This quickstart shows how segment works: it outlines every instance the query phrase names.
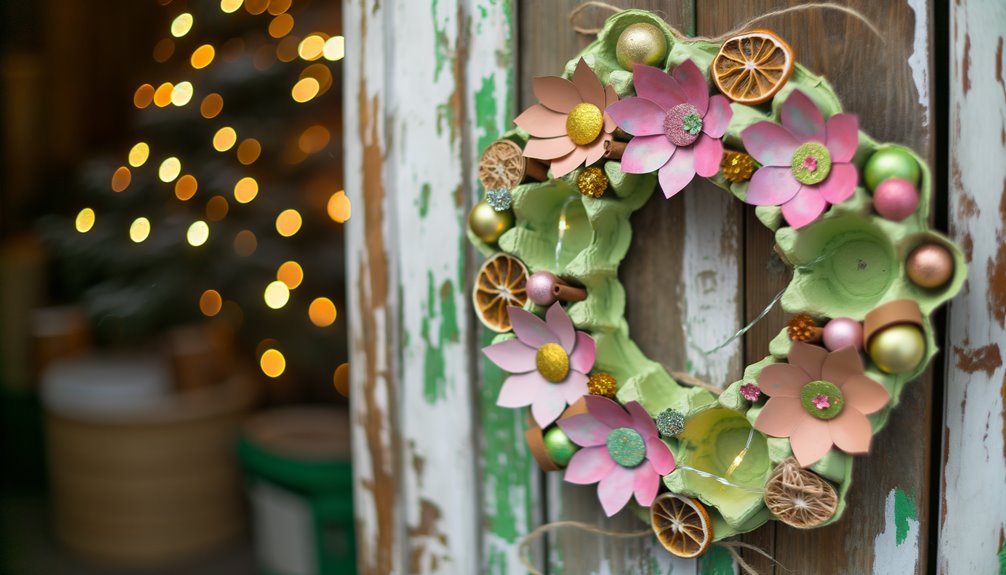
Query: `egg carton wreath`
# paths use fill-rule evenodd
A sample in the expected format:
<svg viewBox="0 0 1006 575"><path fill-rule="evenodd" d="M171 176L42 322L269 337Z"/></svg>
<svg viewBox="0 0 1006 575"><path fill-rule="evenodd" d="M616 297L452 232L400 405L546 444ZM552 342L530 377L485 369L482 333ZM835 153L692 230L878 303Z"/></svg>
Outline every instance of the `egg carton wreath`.
<svg viewBox="0 0 1006 575"><path fill-rule="evenodd" d="M562 77L535 78L533 91L540 101L516 118L517 128L487 148L478 167L487 196L469 214L469 240L488 258L477 276L472 301L483 324L500 333L483 353L510 374L496 402L506 408L530 408L526 438L534 456L546 471L563 470L566 482L598 485L598 499L609 517L631 503L670 552L683 557L700 556L712 542L752 530L774 518L804 529L838 521L851 483L853 455L867 453L872 435L883 429L906 384L921 374L937 350L930 313L960 290L967 270L959 247L928 227L932 182L927 164L908 147L874 141L842 107L829 82L796 63L791 48L771 31L749 31L720 42L680 39L661 19L646 11L628 10L610 17L594 42L568 63ZM703 177L755 208L758 219L776 234L777 252L795 272L779 303L793 319L771 343L766 358L746 367L743 378L718 394L704 386L683 384L641 352L630 336L624 313L626 294L617 270L630 245L630 217L658 189L671 198L696 177Z"/></svg>

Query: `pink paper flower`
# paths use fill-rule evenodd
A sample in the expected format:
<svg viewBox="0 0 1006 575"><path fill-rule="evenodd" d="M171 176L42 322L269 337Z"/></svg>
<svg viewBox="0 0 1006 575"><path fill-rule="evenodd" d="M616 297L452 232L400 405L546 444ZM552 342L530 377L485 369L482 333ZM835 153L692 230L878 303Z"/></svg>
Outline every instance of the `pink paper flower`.
<svg viewBox="0 0 1006 575"><path fill-rule="evenodd" d="M709 96L707 82L701 70L689 59L675 68L671 76L652 66L636 65L633 71L633 79L637 96L609 105L608 112L619 127L633 136L623 153L621 168L623 172L639 174L657 171L661 188L668 199L685 187L695 176L710 177L718 172L723 154L722 137L732 117L732 111L726 98L721 95Z"/></svg>
<svg viewBox="0 0 1006 575"><path fill-rule="evenodd" d="M748 186L746 203L757 205L781 205L784 218L793 228L800 228L816 220L829 205L843 202L853 195L858 179L857 169L851 162L858 145L858 119L855 115L843 113L835 114L825 123L821 112L808 97L798 90L794 90L780 109L781 125L766 121L759 122L745 129L741 135L745 148L762 166L753 175Z"/></svg>
<svg viewBox="0 0 1006 575"><path fill-rule="evenodd" d="M572 76L572 81L555 76L533 78L533 92L541 104L532 105L513 121L532 136L524 148L523 156L550 161L553 177L562 177L582 165L590 165L598 161L605 152L605 142L611 141L615 125L605 109L619 99L612 86L605 87L581 57Z"/></svg>
<svg viewBox="0 0 1006 575"><path fill-rule="evenodd" d="M483 352L494 364L513 374L504 383L497 400L497 406L518 408L530 405L533 418L543 429L554 421L567 406L588 393L588 371L594 366L596 343L587 333L575 330L572 321L557 301L547 310L545 322L533 314L518 307L509 307L508 312L516 338L484 348Z"/></svg>
<svg viewBox="0 0 1006 575"><path fill-rule="evenodd" d="M583 447L574 455L565 472L565 481L582 485L598 483L598 497L606 514L610 517L622 509L633 495L643 507L651 505L659 489L660 477L673 471L676 465L672 452L660 438L654 421L640 404L634 401L627 403L624 409L615 401L601 396L585 396L584 401L588 412L564 418L557 423L573 442Z"/></svg>
<svg viewBox="0 0 1006 575"><path fill-rule="evenodd" d="M830 353L823 348L794 341L788 356L789 363L770 364L764 368L758 379L761 390L770 398L756 420L755 428L769 436L789 438L794 454L801 466L807 467L815 463L834 446L848 453L855 454L868 453L873 429L866 416L878 411L886 405L890 395L882 385L865 375L861 358L855 347L849 346Z"/></svg>

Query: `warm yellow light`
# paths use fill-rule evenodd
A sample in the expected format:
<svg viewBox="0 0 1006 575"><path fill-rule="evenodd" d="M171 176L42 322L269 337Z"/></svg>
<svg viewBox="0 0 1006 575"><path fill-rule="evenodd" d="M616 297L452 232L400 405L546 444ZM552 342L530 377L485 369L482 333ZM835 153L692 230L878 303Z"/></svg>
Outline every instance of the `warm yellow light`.
<svg viewBox="0 0 1006 575"><path fill-rule="evenodd" d="M208 201L205 208L207 219L211 221L219 221L225 218L229 210L229 204L226 198L220 195L216 195L211 198Z"/></svg>
<svg viewBox="0 0 1006 575"><path fill-rule="evenodd" d="M134 95L134 105L138 108L142 109L148 107L153 101L155 90L151 84L145 83L138 87Z"/></svg>
<svg viewBox="0 0 1006 575"><path fill-rule="evenodd" d="M302 223L302 219L300 213L296 210L291 208L285 210L278 215L276 219L276 228L278 233L284 237L289 237L295 234L300 230Z"/></svg>
<svg viewBox="0 0 1006 575"><path fill-rule="evenodd" d="M136 243L140 243L148 238L151 230L151 226L149 220L145 217L137 217L132 223L129 230L129 236L132 241Z"/></svg>
<svg viewBox="0 0 1006 575"><path fill-rule="evenodd" d="M310 154L318 152L324 149L328 144L330 140L330 133L328 129L321 125L315 125L306 129L300 136L298 142L298 147L306 154Z"/></svg>
<svg viewBox="0 0 1006 575"><path fill-rule="evenodd" d="M240 143L237 150L237 158L240 163L244 165L249 165L253 163L259 158L261 151L261 145L255 138L247 138Z"/></svg>
<svg viewBox="0 0 1006 575"><path fill-rule="evenodd" d="M268 284L264 292L264 299L267 306L272 309L279 309L285 306L289 302L290 291L286 284L281 281L277 280Z"/></svg>
<svg viewBox="0 0 1006 575"><path fill-rule="evenodd" d="M242 6L243 0L221 0L220 5L221 10L225 13L232 13L236 11Z"/></svg>
<svg viewBox="0 0 1006 575"><path fill-rule="evenodd" d="M333 381L335 389L342 395L348 398L349 392L349 363L341 363L336 369L333 375Z"/></svg>
<svg viewBox="0 0 1006 575"><path fill-rule="evenodd" d="M96 216L94 210L90 208L82 208L76 217L75 222L75 227L78 232L82 233L86 233L91 230L95 222L95 218Z"/></svg>
<svg viewBox="0 0 1006 575"><path fill-rule="evenodd" d="M297 58L297 51L300 39L297 36L290 34L281 39L276 48L276 58L282 62L290 62Z"/></svg>
<svg viewBox="0 0 1006 575"><path fill-rule="evenodd" d="M111 187L114 192L122 192L128 187L131 181L131 171L125 166L120 166L114 173L111 180Z"/></svg>
<svg viewBox="0 0 1006 575"><path fill-rule="evenodd" d="M335 322L337 315L337 311L335 305L329 298L324 297L320 297L313 300L309 307L309 317L312 323L318 327L327 327L331 325Z"/></svg>
<svg viewBox="0 0 1006 575"><path fill-rule="evenodd" d="M242 257L247 257L255 253L257 249L257 239L254 233L249 230L243 230L237 233L234 240L234 249L236 254Z"/></svg>
<svg viewBox="0 0 1006 575"><path fill-rule="evenodd" d="M278 39L284 37L292 31L294 24L294 20L291 15L283 13L275 17L270 23L268 28L268 32L271 37Z"/></svg>
<svg viewBox="0 0 1006 575"><path fill-rule="evenodd" d="M217 315L221 311L223 303L220 293L212 289L208 289L203 292L200 297L199 302L200 311L209 318Z"/></svg>
<svg viewBox="0 0 1006 575"><path fill-rule="evenodd" d="M307 77L299 80L294 86L292 90L292 97L296 102L301 103L307 102L316 96L320 89L320 85L317 79L311 77Z"/></svg>
<svg viewBox="0 0 1006 575"><path fill-rule="evenodd" d="M223 152L229 150L235 144L237 136L235 131L232 127L226 126L218 129L213 138L213 148L219 152Z"/></svg>
<svg viewBox="0 0 1006 575"><path fill-rule="evenodd" d="M199 220L192 223L188 228L186 236L189 244L194 247L202 246L208 240L210 231L208 224L204 221Z"/></svg>
<svg viewBox="0 0 1006 575"><path fill-rule="evenodd" d="M187 81L183 81L173 87L171 95L171 103L179 107L186 105L191 99L193 95L193 85Z"/></svg>
<svg viewBox="0 0 1006 575"><path fill-rule="evenodd" d="M345 40L343 36L334 36L325 41L323 50L323 54L326 59L332 61L342 60L345 55Z"/></svg>
<svg viewBox="0 0 1006 575"><path fill-rule="evenodd" d="M181 171L181 161L176 157L169 157L162 162L159 168L158 174L160 180L166 183L174 181L179 175Z"/></svg>
<svg viewBox="0 0 1006 575"><path fill-rule="evenodd" d="M253 15L259 15L266 11L270 0L245 0L244 7L247 12Z"/></svg>
<svg viewBox="0 0 1006 575"><path fill-rule="evenodd" d="M193 23L193 16L189 13L182 13L174 19L170 26L171 34L175 37L181 37L186 35L191 30Z"/></svg>
<svg viewBox="0 0 1006 575"><path fill-rule="evenodd" d="M196 178L189 174L187 174L180 177L175 184L175 194L178 199L182 201L186 201L192 198L196 193L198 189L198 182Z"/></svg>
<svg viewBox="0 0 1006 575"><path fill-rule="evenodd" d="M307 66L300 74L299 79L310 77L316 79L319 85L319 94L326 93L331 86L333 81L333 75L327 63L315 63Z"/></svg>
<svg viewBox="0 0 1006 575"><path fill-rule="evenodd" d="M216 117L222 111L223 105L223 99L218 93L210 93L203 100L200 107L200 112L203 117L209 119Z"/></svg>
<svg viewBox="0 0 1006 575"><path fill-rule="evenodd" d="M268 8L268 12L272 15L277 15L281 14L285 12L290 9L291 4L291 0L270 0Z"/></svg>
<svg viewBox="0 0 1006 575"><path fill-rule="evenodd" d="M139 142L132 147L128 155L128 163L134 167L140 167L146 162L149 156L149 146L144 142Z"/></svg>
<svg viewBox="0 0 1006 575"><path fill-rule="evenodd" d="M257 181L251 177L243 177L235 184L234 191L234 197L237 202L244 204L252 201L257 196L259 189Z"/></svg>
<svg viewBox="0 0 1006 575"><path fill-rule="evenodd" d="M276 378L283 374L285 370L286 364L285 358L282 353L275 349L270 348L263 353L260 359L260 365L261 369L265 375L271 378Z"/></svg>
<svg viewBox="0 0 1006 575"><path fill-rule="evenodd" d="M324 48L325 39L317 34L311 34L302 40L298 48L298 54L302 59L310 61L316 60L322 56Z"/></svg>
<svg viewBox="0 0 1006 575"><path fill-rule="evenodd" d="M171 103L172 94L173 92L173 86L170 82L166 82L158 86L153 96L153 101L156 106L161 107L165 107Z"/></svg>
<svg viewBox="0 0 1006 575"><path fill-rule="evenodd" d="M209 44L204 44L196 49L193 53L190 59L190 63L194 69L202 69L208 66L213 60L215 56L215 48Z"/></svg>
<svg viewBox="0 0 1006 575"><path fill-rule="evenodd" d="M280 265L277 271L277 279L285 284L291 290L296 289L302 282L304 277L303 270L299 263L292 261L287 261Z"/></svg>
<svg viewBox="0 0 1006 575"><path fill-rule="evenodd" d="M163 38L155 45L153 53L153 59L159 63L164 63L172 56L175 49L175 42L170 38Z"/></svg>
<svg viewBox="0 0 1006 575"><path fill-rule="evenodd" d="M351 216L351 204L349 199L345 192L340 190L334 193L330 198L327 205L327 211L330 218L337 223L345 223Z"/></svg>

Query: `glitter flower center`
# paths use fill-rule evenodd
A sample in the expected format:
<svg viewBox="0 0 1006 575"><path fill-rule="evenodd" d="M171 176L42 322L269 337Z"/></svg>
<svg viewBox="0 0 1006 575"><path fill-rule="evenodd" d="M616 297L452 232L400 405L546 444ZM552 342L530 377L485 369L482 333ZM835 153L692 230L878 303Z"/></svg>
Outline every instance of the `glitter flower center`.
<svg viewBox="0 0 1006 575"><path fill-rule="evenodd" d="M761 390L757 385L750 383L745 383L740 388L740 392L743 397L749 401L756 401L760 398L761 394Z"/></svg>
<svg viewBox="0 0 1006 575"><path fill-rule="evenodd" d="M796 180L805 185L813 185L821 182L830 174L831 164L831 159L829 151L824 145L818 142L807 142L798 147L792 156L791 165L792 174Z"/></svg>
<svg viewBox="0 0 1006 575"><path fill-rule="evenodd" d="M569 372L569 356L561 346L555 343L547 343L539 348L536 355L536 366L541 375L547 380L554 383L561 382L565 380Z"/></svg>
<svg viewBox="0 0 1006 575"><path fill-rule="evenodd" d="M584 169L579 175L577 179L577 185L580 192L584 195L596 198L602 197L607 188L609 181L603 170L595 166Z"/></svg>
<svg viewBox="0 0 1006 575"><path fill-rule="evenodd" d="M631 468L635 467L644 461L646 454L646 445L641 435L632 428L623 427L612 430L607 437L607 445L608 453L615 462L622 467Z"/></svg>
<svg viewBox="0 0 1006 575"><path fill-rule="evenodd" d="M840 389L833 383L826 381L814 381L805 385L801 392L801 403L807 412L818 419L829 420L840 414L844 406L844 398Z"/></svg>
<svg viewBox="0 0 1006 575"><path fill-rule="evenodd" d="M512 196L510 191L505 188L489 189L486 194L486 202L497 212L502 212L510 209L512 205Z"/></svg>
<svg viewBox="0 0 1006 575"><path fill-rule="evenodd" d="M604 123L602 111L595 105L588 103L581 103L574 106L567 115L566 130L569 137L576 145L586 145L594 141L601 133Z"/></svg>
<svg viewBox="0 0 1006 575"><path fill-rule="evenodd" d="M684 103L675 106L668 112L663 125L665 136L676 146L687 146L692 144L697 138L703 126L702 119L695 107L690 104Z"/></svg>

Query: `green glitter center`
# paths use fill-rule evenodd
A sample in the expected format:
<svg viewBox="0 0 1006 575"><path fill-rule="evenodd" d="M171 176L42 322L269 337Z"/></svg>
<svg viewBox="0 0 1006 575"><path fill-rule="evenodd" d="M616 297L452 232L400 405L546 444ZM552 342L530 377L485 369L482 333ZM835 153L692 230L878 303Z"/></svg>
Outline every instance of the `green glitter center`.
<svg viewBox="0 0 1006 575"><path fill-rule="evenodd" d="M607 437L607 448L610 456L621 467L632 468L637 466L644 461L646 454L646 446L640 434L632 428L623 427L612 430Z"/></svg>
<svg viewBox="0 0 1006 575"><path fill-rule="evenodd" d="M685 131L692 135L697 135L701 130L703 126L702 118L697 113L691 113L684 117L682 124Z"/></svg>
<svg viewBox="0 0 1006 575"><path fill-rule="evenodd" d="M831 159L829 151L823 144L816 142L807 142L798 147L792 156L791 165L792 174L796 180L805 185L813 185L821 182L830 174L831 164Z"/></svg>
<svg viewBox="0 0 1006 575"><path fill-rule="evenodd" d="M844 407L844 398L840 389L833 383L819 380L808 383L802 389L800 398L802 405L806 411L818 419L829 420L839 415ZM829 406L822 409L815 404L815 399L819 396L826 396Z"/></svg>

